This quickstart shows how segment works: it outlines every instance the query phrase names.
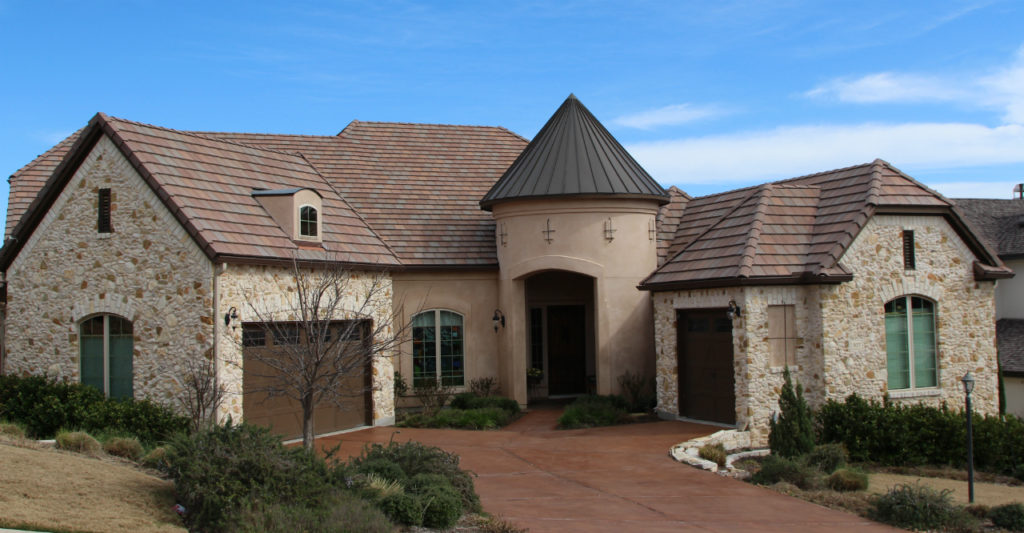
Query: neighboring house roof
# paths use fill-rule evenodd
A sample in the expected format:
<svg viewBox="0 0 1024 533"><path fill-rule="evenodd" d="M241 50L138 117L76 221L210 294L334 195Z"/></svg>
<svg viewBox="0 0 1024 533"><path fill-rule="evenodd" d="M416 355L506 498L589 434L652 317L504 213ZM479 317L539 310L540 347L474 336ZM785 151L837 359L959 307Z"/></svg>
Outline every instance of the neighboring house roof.
<svg viewBox="0 0 1024 533"><path fill-rule="evenodd" d="M687 203L668 251L670 259L642 283L641 288L652 290L667 290L715 286L782 283L834 283L850 279L851 274L839 261L869 218L877 213L940 214L946 217L979 258L974 272L981 280L1012 276L1012 272L966 228L950 201L879 159L871 163L693 199Z"/></svg>
<svg viewBox="0 0 1024 533"><path fill-rule="evenodd" d="M574 95L570 95L480 202L482 208L489 210L497 203L516 199L562 197L617 197L651 199L664 203L669 201L668 194L628 153Z"/></svg>
<svg viewBox="0 0 1024 533"><path fill-rule="evenodd" d="M953 200L964 216L982 239L999 254L1001 258L1007 259L1024 257L1024 199L958 199Z"/></svg>
<svg viewBox="0 0 1024 533"><path fill-rule="evenodd" d="M14 173L8 180L10 185L4 239L11 236L14 228L64 157L77 139L82 130L79 130L66 138L31 162Z"/></svg>
<svg viewBox="0 0 1024 533"><path fill-rule="evenodd" d="M1001 370L1005 373L1015 374L1024 376L1024 319L999 319L997 323L997 341Z"/></svg>

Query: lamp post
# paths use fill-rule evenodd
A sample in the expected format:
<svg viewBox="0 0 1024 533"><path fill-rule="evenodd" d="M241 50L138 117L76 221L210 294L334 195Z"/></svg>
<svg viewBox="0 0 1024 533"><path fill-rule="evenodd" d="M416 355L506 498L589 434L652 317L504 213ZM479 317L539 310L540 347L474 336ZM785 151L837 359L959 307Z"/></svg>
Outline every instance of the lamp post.
<svg viewBox="0 0 1024 533"><path fill-rule="evenodd" d="M965 393L966 413L967 439L968 482L969 484L969 503L974 503L974 482L973 459L973 440L972 415L971 394L974 388L975 383L975 379L972 373L968 372L961 380L963 384Z"/></svg>

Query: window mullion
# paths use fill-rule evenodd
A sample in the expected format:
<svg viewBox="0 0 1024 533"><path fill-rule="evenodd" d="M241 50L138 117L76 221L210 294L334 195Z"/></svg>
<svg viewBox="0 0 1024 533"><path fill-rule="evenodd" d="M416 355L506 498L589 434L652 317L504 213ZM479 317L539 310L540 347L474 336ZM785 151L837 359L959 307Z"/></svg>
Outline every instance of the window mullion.
<svg viewBox="0 0 1024 533"><path fill-rule="evenodd" d="M110 389L109 348L109 315L103 315L103 352L102 356L103 366L103 377L104 395L109 397Z"/></svg>
<svg viewBox="0 0 1024 533"><path fill-rule="evenodd" d="M910 380L909 384L911 389L917 388L915 369L914 339L913 320L913 306L912 297L907 296L905 301L906 309L907 327L908 361Z"/></svg>

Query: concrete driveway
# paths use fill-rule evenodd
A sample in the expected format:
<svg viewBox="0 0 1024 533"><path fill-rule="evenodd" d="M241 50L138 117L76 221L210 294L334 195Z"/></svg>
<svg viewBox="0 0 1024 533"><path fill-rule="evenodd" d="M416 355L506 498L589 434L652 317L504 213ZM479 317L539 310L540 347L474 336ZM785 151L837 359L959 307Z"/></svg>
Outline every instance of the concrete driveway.
<svg viewBox="0 0 1024 533"><path fill-rule="evenodd" d="M674 461L667 453L672 445L719 429L692 423L665 421L595 429L560 431L553 428L562 408L535 409L501 431L487 431L375 428L319 439L318 446L333 447L340 442L342 455L357 455L365 443L414 440L460 454L462 466L478 474L475 484L485 511L505 518L534 533L555 532L802 531L846 532L899 531L853 515L828 509L761 488L693 468Z"/></svg>

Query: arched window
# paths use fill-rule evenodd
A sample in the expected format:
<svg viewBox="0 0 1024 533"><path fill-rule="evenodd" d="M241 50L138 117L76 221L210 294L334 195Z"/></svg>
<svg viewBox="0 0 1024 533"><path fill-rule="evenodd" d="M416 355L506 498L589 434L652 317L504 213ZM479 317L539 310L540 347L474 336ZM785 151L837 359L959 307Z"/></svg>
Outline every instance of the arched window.
<svg viewBox="0 0 1024 533"><path fill-rule="evenodd" d="M305 237L317 237L318 233L318 215L317 210L314 206L306 205L301 207L300 206L299 221L299 235Z"/></svg>
<svg viewBox="0 0 1024 533"><path fill-rule="evenodd" d="M111 398L133 398L133 330L131 321L114 315L98 315L83 321L80 326L80 349L81 383L95 387Z"/></svg>
<svg viewBox="0 0 1024 533"><path fill-rule="evenodd" d="M935 312L935 304L927 299L915 296L902 296L885 304L885 316L888 380L888 389L907 389L933 387L937 387L937 362Z"/></svg>
<svg viewBox="0 0 1024 533"><path fill-rule="evenodd" d="M442 310L430 310L415 315L412 320L413 354L413 386L421 386L439 380L444 386L464 386L464 339L463 316L454 312Z"/></svg>

